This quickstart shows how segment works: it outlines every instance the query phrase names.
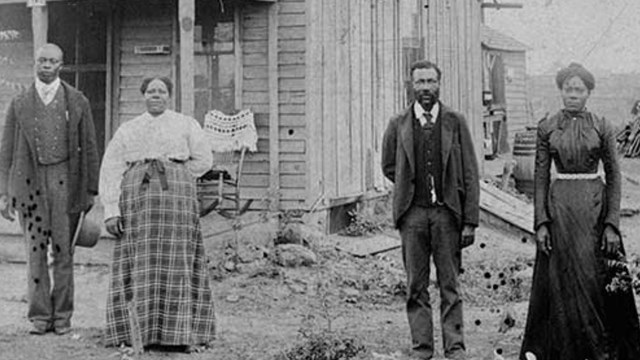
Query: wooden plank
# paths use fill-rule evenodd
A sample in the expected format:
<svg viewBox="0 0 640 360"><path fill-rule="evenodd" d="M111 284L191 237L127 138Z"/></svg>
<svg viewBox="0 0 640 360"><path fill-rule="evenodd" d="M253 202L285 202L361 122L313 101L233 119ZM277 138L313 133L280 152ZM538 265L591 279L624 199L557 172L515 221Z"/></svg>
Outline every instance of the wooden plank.
<svg viewBox="0 0 640 360"><path fill-rule="evenodd" d="M362 87L361 83L362 79L361 63L359 57L362 51L361 26L362 9L363 5L362 0L357 0L349 3L350 9L350 40L349 53L349 61L351 65L350 78L350 87L351 89L349 103L351 108L350 135L350 140L352 144L351 157L351 182L354 189L365 191L363 166L365 162L363 139L364 122L365 120L362 116L362 95L361 91Z"/></svg>
<svg viewBox="0 0 640 360"><path fill-rule="evenodd" d="M278 185L278 190L283 189L305 189L305 176L297 175L284 175L279 176L280 183ZM242 187L265 187L270 186L271 181L272 177L268 175L248 175L250 176L242 177L240 183ZM279 196L273 196L277 202L279 200Z"/></svg>
<svg viewBox="0 0 640 360"><path fill-rule="evenodd" d="M533 223L534 225L534 213L533 204L525 202L509 194L504 192L493 186L481 181L480 184L481 193L480 202L480 208L530 234L534 234Z"/></svg>
<svg viewBox="0 0 640 360"><path fill-rule="evenodd" d="M243 26L242 20L241 7L237 6L234 9L234 54L235 58L234 91L234 98L235 108L242 109L243 107L244 69L244 61L242 47L243 40L242 39L245 34L242 30Z"/></svg>
<svg viewBox="0 0 640 360"><path fill-rule="evenodd" d="M366 0L362 0L361 7L362 15L360 19L360 36L362 43L362 50L360 53L361 72L360 93L362 105L362 116L364 123L362 134L363 149L365 156L365 171L364 176L365 180L365 189L369 190L373 188L374 184L374 172L379 170L378 162L374 158L373 154L375 146L375 140L372 134L373 125L374 121L371 121L374 112L373 89L373 81L375 77L373 73L373 65L374 57L371 56L373 49L371 17L372 17L372 8L366 4Z"/></svg>
<svg viewBox="0 0 640 360"><path fill-rule="evenodd" d="M137 26L121 26L121 39L123 43L148 43L156 41L159 38L165 38L170 39L172 35L171 21L167 21L167 23L161 26L156 25L152 28Z"/></svg>
<svg viewBox="0 0 640 360"><path fill-rule="evenodd" d="M150 64L123 64L121 68L120 77L144 77L161 74L166 76L170 75L171 71L170 66L170 58L167 58L168 61L164 63ZM137 84L139 87L140 83Z"/></svg>
<svg viewBox="0 0 640 360"><path fill-rule="evenodd" d="M274 194L278 194L282 180L279 171L279 152L280 144L278 131L279 127L278 90L279 90L278 71L278 33L277 31L279 22L278 11L279 6L277 3L269 7L268 16L268 67L269 73L268 77L269 93L269 127L270 131L269 142L270 167L269 188L273 196L270 200L270 205L273 211L279 209L279 197Z"/></svg>
<svg viewBox="0 0 640 360"><path fill-rule="evenodd" d="M243 79L267 79L269 75L267 66L244 66L244 70Z"/></svg>
<svg viewBox="0 0 640 360"><path fill-rule="evenodd" d="M280 6L279 10L279 14L294 14L301 15L305 14L306 5L305 2L293 2L289 3L282 3Z"/></svg>
<svg viewBox="0 0 640 360"><path fill-rule="evenodd" d="M280 118L280 126L303 126L307 123L305 120L305 116L301 114L282 114Z"/></svg>
<svg viewBox="0 0 640 360"><path fill-rule="evenodd" d="M243 51L243 55L246 55L258 53L263 53L267 52L268 42L260 40L252 40L250 41L244 41L242 49Z"/></svg>
<svg viewBox="0 0 640 360"><path fill-rule="evenodd" d="M268 62L267 60L267 56L266 52L264 53L243 54L244 65L264 65L266 66Z"/></svg>
<svg viewBox="0 0 640 360"><path fill-rule="evenodd" d="M294 115L300 115L304 116L305 114L305 106L302 104L279 104L278 107L281 114Z"/></svg>
<svg viewBox="0 0 640 360"><path fill-rule="evenodd" d="M306 154L307 167L306 182L307 193L305 199L307 205L311 206L317 198L321 196L323 183L322 168L322 148L323 139L322 128L323 110L322 106L323 84L323 26L322 5L321 1L307 1L305 10L306 14L306 52L308 60L305 64L305 95L306 117L302 118L301 123L307 127L309 134L307 141L308 147Z"/></svg>
<svg viewBox="0 0 640 360"><path fill-rule="evenodd" d="M134 54L133 52L126 52L126 48L124 51L121 51L120 63L123 65L137 65L141 64L150 65L159 65L166 66L167 64L171 64L171 58L166 56L147 56Z"/></svg>
<svg viewBox="0 0 640 360"><path fill-rule="evenodd" d="M281 126L278 130L280 139L293 140L306 140L308 134L305 126ZM257 131L259 138L269 139L270 131L269 127L262 127L257 127Z"/></svg>
<svg viewBox="0 0 640 360"><path fill-rule="evenodd" d="M306 163L305 161L281 161L280 166L279 164L281 174L296 175L304 175L306 172ZM254 174L269 175L270 170L269 161L252 161L250 162L245 162L243 169L243 174ZM300 157L300 160L305 159L302 157Z"/></svg>
<svg viewBox="0 0 640 360"><path fill-rule="evenodd" d="M281 26L278 29L278 35L280 39L295 40L306 40L306 30L307 30L305 25L301 25L297 26L289 26L285 27Z"/></svg>
<svg viewBox="0 0 640 360"><path fill-rule="evenodd" d="M303 52L291 52L287 53L282 53L278 54L278 60L279 64L283 65L290 64L300 64L304 65L305 63L305 53Z"/></svg>
<svg viewBox="0 0 640 360"><path fill-rule="evenodd" d="M279 26L297 26L304 25L305 23L305 18L304 14L280 14L278 17L278 22Z"/></svg>
<svg viewBox="0 0 640 360"><path fill-rule="evenodd" d="M257 40L262 41L267 41L268 39L268 28L266 27L257 27L253 28L246 28L243 33L243 39L246 41L253 41Z"/></svg>
<svg viewBox="0 0 640 360"><path fill-rule="evenodd" d="M296 64L292 65L283 65L279 66L279 74L280 78L296 78L303 79L305 76L305 72L306 70L304 65L300 64Z"/></svg>
<svg viewBox="0 0 640 360"><path fill-rule="evenodd" d="M305 88L305 79L301 78L283 78L279 80L280 87L284 89L293 90L304 90Z"/></svg>
<svg viewBox="0 0 640 360"><path fill-rule="evenodd" d="M335 122L337 115L337 64L336 48L337 40L336 4L338 0L324 0L322 6L324 58L323 95L323 114L322 125L323 143L322 147L323 151L323 158L322 177L324 181L324 194L328 199L337 196L338 179L337 166L337 156L336 152L337 146L337 138Z"/></svg>
<svg viewBox="0 0 640 360"><path fill-rule="evenodd" d="M268 92L264 91L255 91L245 90L244 93L244 100L243 98L244 103L248 105L251 104L268 104L269 102L269 98L270 96Z"/></svg>
<svg viewBox="0 0 640 360"><path fill-rule="evenodd" d="M306 47L306 44L305 40L282 39L278 41L278 50L283 53L288 52L300 52L300 53L304 52Z"/></svg>
<svg viewBox="0 0 640 360"><path fill-rule="evenodd" d="M351 154L352 150L351 146L352 141L350 131L351 118L349 100L351 95L349 51L350 41L350 34L349 29L350 23L349 3L344 1L337 1L335 8L335 15L337 20L336 29L338 33L338 38L335 46L336 56L336 63L335 67L337 84L336 116L328 120L333 128L332 130L337 139L335 143L335 153L340 155L335 158L337 175L337 183L336 196L341 196L352 192L352 188L353 182L351 176L352 159Z"/></svg>
<svg viewBox="0 0 640 360"><path fill-rule="evenodd" d="M306 104L306 91L299 90L289 91L285 91L281 90L279 93L279 103L298 104ZM305 115L309 112L305 111Z"/></svg>
<svg viewBox="0 0 640 360"><path fill-rule="evenodd" d="M251 91L268 91L268 79L244 79L243 82L245 86L243 87L248 90L249 89L251 89Z"/></svg>

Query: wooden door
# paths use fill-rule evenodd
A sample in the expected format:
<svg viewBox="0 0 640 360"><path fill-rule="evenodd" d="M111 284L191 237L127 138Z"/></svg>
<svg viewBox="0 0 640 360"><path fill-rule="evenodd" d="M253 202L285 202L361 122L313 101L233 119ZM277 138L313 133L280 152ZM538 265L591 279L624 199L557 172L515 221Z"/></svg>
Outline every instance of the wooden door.
<svg viewBox="0 0 640 360"><path fill-rule="evenodd" d="M100 156L104 153L107 109L111 108L107 105L107 95L109 91L107 77L110 50L109 49L111 12L107 2L99 1L85 1L81 2L49 2L49 24L47 37L48 41L59 45L64 53L64 63L60 77L82 92L90 101Z"/></svg>

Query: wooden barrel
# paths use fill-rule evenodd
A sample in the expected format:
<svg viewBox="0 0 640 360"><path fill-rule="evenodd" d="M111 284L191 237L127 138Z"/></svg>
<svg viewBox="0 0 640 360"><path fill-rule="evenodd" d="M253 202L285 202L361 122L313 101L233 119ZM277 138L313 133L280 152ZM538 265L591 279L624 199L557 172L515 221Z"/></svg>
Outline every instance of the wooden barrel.
<svg viewBox="0 0 640 360"><path fill-rule="evenodd" d="M513 152L513 158L515 162L513 173L517 190L531 197L533 196L534 186L535 155L536 151L536 145L537 131L536 127L527 127L526 130L516 133L515 136Z"/></svg>

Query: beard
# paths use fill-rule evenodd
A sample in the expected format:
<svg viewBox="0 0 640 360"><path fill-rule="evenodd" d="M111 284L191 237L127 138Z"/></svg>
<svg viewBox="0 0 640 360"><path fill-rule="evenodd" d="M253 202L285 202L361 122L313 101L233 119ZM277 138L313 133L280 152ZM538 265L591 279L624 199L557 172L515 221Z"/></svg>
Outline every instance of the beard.
<svg viewBox="0 0 640 360"><path fill-rule="evenodd" d="M430 111L439 98L439 90L423 90L416 92L416 99L418 102L425 110Z"/></svg>

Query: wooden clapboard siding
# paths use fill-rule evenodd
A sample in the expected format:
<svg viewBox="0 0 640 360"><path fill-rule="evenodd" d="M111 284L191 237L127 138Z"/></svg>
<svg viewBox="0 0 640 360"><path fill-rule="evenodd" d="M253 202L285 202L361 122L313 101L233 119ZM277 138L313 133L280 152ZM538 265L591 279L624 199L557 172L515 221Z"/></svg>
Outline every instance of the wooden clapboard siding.
<svg viewBox="0 0 640 360"><path fill-rule="evenodd" d="M143 55L134 53L135 46L148 45L169 45L173 54L180 49L175 48L173 17L175 16L174 1L128 1L124 3L120 15L120 29L116 29L116 36L120 37L117 42L119 46L118 56L119 78L117 82L119 84L117 97L116 115L112 122L112 129L114 133L119 124L140 114L146 110L142 96L139 91L140 84L145 77L154 75L167 76L175 81L175 74L172 55Z"/></svg>
<svg viewBox="0 0 640 360"><path fill-rule="evenodd" d="M516 132L524 130L526 126L532 125L533 120L528 116L527 109L526 68L525 52L502 52L502 55L505 67L505 89L507 109L507 121L509 133L509 140L513 141ZM512 76L508 78L508 69L512 69Z"/></svg>
<svg viewBox="0 0 640 360"><path fill-rule="evenodd" d="M307 199L310 204L320 197L325 199L325 206L330 200L361 195L385 183L379 165L382 136L389 118L401 109L402 83L400 74L399 1L379 1L359 0L349 1L329 0L316 4L308 0L307 6L309 26L307 43L308 59L307 77L308 95L305 109L313 147L309 150L310 174L318 174L322 177L310 175L309 184L311 190Z"/></svg>
<svg viewBox="0 0 640 360"><path fill-rule="evenodd" d="M462 113L466 118L475 141L476 154L480 165L482 162L482 108L481 98L482 81L481 76L482 72L481 55L480 1L465 1L443 0L441 1L430 1L425 18L426 40L426 58L438 64L442 71L443 75L441 83L441 99L445 104Z"/></svg>

